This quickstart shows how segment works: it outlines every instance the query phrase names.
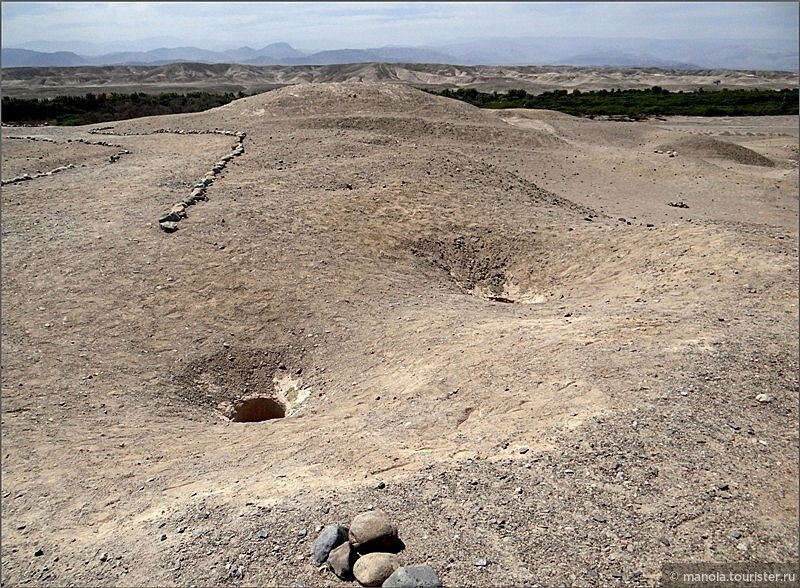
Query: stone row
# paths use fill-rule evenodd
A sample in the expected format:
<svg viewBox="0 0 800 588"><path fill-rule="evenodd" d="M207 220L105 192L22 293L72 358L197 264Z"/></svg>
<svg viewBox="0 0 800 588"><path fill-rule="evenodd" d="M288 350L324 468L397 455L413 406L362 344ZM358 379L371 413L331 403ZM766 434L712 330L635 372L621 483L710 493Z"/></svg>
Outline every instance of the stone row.
<svg viewBox="0 0 800 588"><path fill-rule="evenodd" d="M0 185L4 185L16 183L30 180L41 177L50 176L56 173L77 167L73 164L68 164L65 166L61 166L53 169L47 172L39 173L31 175L27 173L7 180L1 180Z"/></svg>
<svg viewBox="0 0 800 588"><path fill-rule="evenodd" d="M125 136L142 136L156 134L174 134L185 135L212 134L238 137L242 133L235 131L215 129L211 130L190 130L162 128L147 132L104 132L114 127L102 127L88 130L90 134L102 135Z"/></svg>
<svg viewBox="0 0 800 588"><path fill-rule="evenodd" d="M244 153L244 140L247 135L243 132L221 131L208 131L207 134L221 134L234 136L238 139L234 144L230 153L222 157L202 179L194 185L190 194L179 202L174 204L168 213L158 219L159 226L164 231L170 233L178 230L178 222L187 216L186 209L200 201L207 200L207 187L213 183L218 175L224 170L228 162ZM203 131L190 131L189 134L201 134ZM171 132L169 131L155 131L159 132Z"/></svg>
<svg viewBox="0 0 800 588"><path fill-rule="evenodd" d="M58 143L56 140L44 137L24 136L26 137L18 136L10 136L6 139L16 139L20 140L21 139L35 141L39 141L48 142L56 144Z"/></svg>
<svg viewBox="0 0 800 588"><path fill-rule="evenodd" d="M53 139L44 137L24 136L10 136L6 139L26 140L47 142L60 145L72 143L73 139L68 139L65 141L60 141ZM123 149L122 145L110 143L103 141L91 141L81 138L73 140L75 142L90 145L95 145L109 147L114 147L122 150L118 154L128 154L131 152Z"/></svg>

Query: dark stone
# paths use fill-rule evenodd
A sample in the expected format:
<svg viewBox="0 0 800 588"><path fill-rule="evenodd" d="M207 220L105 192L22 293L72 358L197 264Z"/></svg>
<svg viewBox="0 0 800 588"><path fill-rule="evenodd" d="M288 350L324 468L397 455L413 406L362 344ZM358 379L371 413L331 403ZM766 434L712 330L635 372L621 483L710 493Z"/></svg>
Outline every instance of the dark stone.
<svg viewBox="0 0 800 588"><path fill-rule="evenodd" d="M164 215L158 219L159 223L172 222L177 222L181 220L181 215L175 212L171 212L165 215Z"/></svg>
<svg viewBox="0 0 800 588"><path fill-rule="evenodd" d="M353 571L353 567L358 557L355 551L348 542L345 542L330 551L327 560L327 564L330 570L339 578L346 581L350 581L354 579Z"/></svg>
<svg viewBox="0 0 800 588"><path fill-rule="evenodd" d="M348 533L348 528L340 525L330 525L323 530L313 544L313 551L315 559L315 563L319 565L323 564L328 558L331 551L336 547L347 541Z"/></svg>
<svg viewBox="0 0 800 588"><path fill-rule="evenodd" d="M403 566L396 569L382 585L385 588L442 588L442 583L438 576L432 567L428 565L419 565L415 566Z"/></svg>
<svg viewBox="0 0 800 588"><path fill-rule="evenodd" d="M159 224L161 229L168 233L174 232L178 230L178 224L175 222L168 221L166 222L160 222Z"/></svg>

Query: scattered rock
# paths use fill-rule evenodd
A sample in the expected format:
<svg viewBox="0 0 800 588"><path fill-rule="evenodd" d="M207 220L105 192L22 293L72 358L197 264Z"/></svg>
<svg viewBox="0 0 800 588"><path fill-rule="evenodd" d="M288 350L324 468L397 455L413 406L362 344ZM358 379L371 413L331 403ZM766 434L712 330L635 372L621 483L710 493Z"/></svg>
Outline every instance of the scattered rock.
<svg viewBox="0 0 800 588"><path fill-rule="evenodd" d="M771 403L774 399L774 398L771 394L761 393L762 394L758 394L755 398L758 402L763 403Z"/></svg>
<svg viewBox="0 0 800 588"><path fill-rule="evenodd" d="M526 454L529 450L530 449L526 446L520 446L518 450L520 454Z"/></svg>
<svg viewBox="0 0 800 588"><path fill-rule="evenodd" d="M350 581L354 578L353 573L353 567L357 557L356 553L348 542L345 542L331 550L327 558L327 563L330 570L339 578L346 581Z"/></svg>
<svg viewBox="0 0 800 588"><path fill-rule="evenodd" d="M323 530L313 544L313 551L316 565L321 565L327 560L330 553L334 548L347 541L348 533L348 528L340 525L330 525Z"/></svg>
<svg viewBox="0 0 800 588"><path fill-rule="evenodd" d="M167 221L165 222L160 222L159 224L161 229L168 233L174 232L178 230L178 224L175 222Z"/></svg>
<svg viewBox="0 0 800 588"><path fill-rule="evenodd" d="M381 586L392 574L400 565L399 559L395 554L380 552L373 552L360 557L355 563L353 567L353 573L357 581L364 586Z"/></svg>
<svg viewBox="0 0 800 588"><path fill-rule="evenodd" d="M418 565L416 566L402 566L396 569L386 580L382 585L385 588L442 588L442 583L438 576L432 567L428 565Z"/></svg>
<svg viewBox="0 0 800 588"><path fill-rule="evenodd" d="M477 567L484 567L488 566L488 561L484 558L478 558L473 561L473 565Z"/></svg>

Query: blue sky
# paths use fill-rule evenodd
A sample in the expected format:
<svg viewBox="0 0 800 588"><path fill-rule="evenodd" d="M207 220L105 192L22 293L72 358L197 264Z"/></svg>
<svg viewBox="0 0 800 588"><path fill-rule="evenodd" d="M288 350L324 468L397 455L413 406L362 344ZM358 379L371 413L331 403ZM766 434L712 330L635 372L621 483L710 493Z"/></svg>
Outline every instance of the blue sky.
<svg viewBox="0 0 800 588"><path fill-rule="evenodd" d="M117 43L144 50L164 46L196 46L211 49L235 48L247 45L256 48L282 41L304 50L377 47L389 45L424 45L471 38L549 36L753 39L798 39L798 2L369 2L26 2L2 1L2 43L4 47L19 46L31 41Z"/></svg>

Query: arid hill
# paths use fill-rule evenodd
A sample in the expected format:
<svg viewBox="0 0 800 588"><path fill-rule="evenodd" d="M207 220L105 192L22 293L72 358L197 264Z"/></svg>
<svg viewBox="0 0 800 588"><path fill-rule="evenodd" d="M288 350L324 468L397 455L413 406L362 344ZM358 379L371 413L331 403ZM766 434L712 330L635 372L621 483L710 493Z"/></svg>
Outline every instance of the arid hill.
<svg viewBox="0 0 800 588"><path fill-rule="evenodd" d="M27 97L46 97L107 92L187 92L196 91L257 93L284 86L309 83L352 82L368 82L409 84L419 88L434 89L469 87L484 91L505 91L511 88L521 88L533 93L562 89L598 90L603 89L633 89L660 86L672 91L693 91L697 89L744 88L779 89L797 87L799 75L788 72L713 70L682 70L598 68L559 66L462 66L431 64L394 64L374 63L316 66L256 66L224 64L177 63L160 66L34 67L9 68L3 69L2 95L6 96Z"/></svg>
<svg viewBox="0 0 800 588"><path fill-rule="evenodd" d="M399 526L404 564L430 563L446 586L657 586L669 562L797 562L798 250L797 117L619 122L579 119L548 111L484 111L397 83L301 83L245 98L208 112L139 119L92 127L2 128L2 579L6 586L343 586L342 581L314 564L310 549L322 524L347 523L369 507L386 511ZM174 214L177 231L165 232L158 221Z"/></svg>

